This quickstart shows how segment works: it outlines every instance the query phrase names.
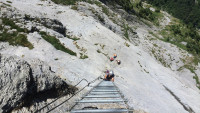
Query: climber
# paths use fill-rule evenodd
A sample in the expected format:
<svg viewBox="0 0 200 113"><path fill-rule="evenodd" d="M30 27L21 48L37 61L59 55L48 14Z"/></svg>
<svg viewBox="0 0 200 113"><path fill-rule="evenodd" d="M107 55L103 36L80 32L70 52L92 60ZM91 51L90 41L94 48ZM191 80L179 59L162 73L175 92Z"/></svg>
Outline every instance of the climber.
<svg viewBox="0 0 200 113"><path fill-rule="evenodd" d="M112 56L110 59L111 63L114 59Z"/></svg>
<svg viewBox="0 0 200 113"><path fill-rule="evenodd" d="M121 63L121 61L120 60L116 60L118 65L122 64Z"/></svg>
<svg viewBox="0 0 200 113"><path fill-rule="evenodd" d="M114 82L114 73L111 69L111 72L110 70L108 74L107 72L104 78L105 79L103 80L110 81Z"/></svg>
<svg viewBox="0 0 200 113"><path fill-rule="evenodd" d="M114 58L118 57L116 56L118 55L114 54Z"/></svg>
<svg viewBox="0 0 200 113"><path fill-rule="evenodd" d="M107 76L109 74L109 70L108 70L105 72Z"/></svg>

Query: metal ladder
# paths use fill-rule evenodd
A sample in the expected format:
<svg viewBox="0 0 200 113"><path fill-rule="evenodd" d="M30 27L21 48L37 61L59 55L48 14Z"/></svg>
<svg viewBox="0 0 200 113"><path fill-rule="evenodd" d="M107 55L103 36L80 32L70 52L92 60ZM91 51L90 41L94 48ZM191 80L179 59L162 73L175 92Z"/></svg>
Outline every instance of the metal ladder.
<svg viewBox="0 0 200 113"><path fill-rule="evenodd" d="M88 93L84 96L83 96L81 100L77 101L76 104L72 110L71 113L131 113L134 111L129 110L126 103L125 104L125 100L123 99L119 90L112 81L102 81L96 86Z"/></svg>

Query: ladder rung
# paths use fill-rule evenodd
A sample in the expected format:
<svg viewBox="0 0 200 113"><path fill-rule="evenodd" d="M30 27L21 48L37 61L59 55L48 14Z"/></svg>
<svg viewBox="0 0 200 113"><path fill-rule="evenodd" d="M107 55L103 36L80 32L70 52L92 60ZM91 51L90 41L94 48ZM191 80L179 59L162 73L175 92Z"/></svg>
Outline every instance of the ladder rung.
<svg viewBox="0 0 200 113"><path fill-rule="evenodd" d="M96 89L118 89L114 87L95 87L97 88L93 88Z"/></svg>
<svg viewBox="0 0 200 113"><path fill-rule="evenodd" d="M76 102L78 103L115 103L124 102L124 100L120 99L109 99L105 100L82 100Z"/></svg>
<svg viewBox="0 0 200 113"><path fill-rule="evenodd" d="M72 113L119 113L128 112L128 110L126 109L94 109L90 110L74 110L70 112Z"/></svg>
<svg viewBox="0 0 200 113"><path fill-rule="evenodd" d="M102 85L104 84L100 85L97 86L99 87L116 87L113 85L109 84L105 85L107 84Z"/></svg>
<svg viewBox="0 0 200 113"><path fill-rule="evenodd" d="M114 94L121 94L118 92L91 92L88 94L93 95L101 95Z"/></svg>
<svg viewBox="0 0 200 113"><path fill-rule="evenodd" d="M118 92L118 90L92 90L92 92Z"/></svg>
<svg viewBox="0 0 200 113"><path fill-rule="evenodd" d="M87 95L89 96L85 96L84 98L120 98L120 95Z"/></svg>

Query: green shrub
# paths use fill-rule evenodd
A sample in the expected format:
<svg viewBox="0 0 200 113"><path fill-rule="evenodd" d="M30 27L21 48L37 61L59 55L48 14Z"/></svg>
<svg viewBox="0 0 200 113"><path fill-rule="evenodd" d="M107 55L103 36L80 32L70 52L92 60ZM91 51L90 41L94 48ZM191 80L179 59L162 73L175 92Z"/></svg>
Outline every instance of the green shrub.
<svg viewBox="0 0 200 113"><path fill-rule="evenodd" d="M2 3L5 5L9 7L11 7L11 5L10 4Z"/></svg>
<svg viewBox="0 0 200 113"><path fill-rule="evenodd" d="M76 2L81 0L52 0L53 2L57 4L70 5L75 5Z"/></svg>
<svg viewBox="0 0 200 113"><path fill-rule="evenodd" d="M1 24L0 26L0 30L3 30L3 26Z"/></svg>
<svg viewBox="0 0 200 113"><path fill-rule="evenodd" d="M84 54L80 53L80 59L84 59L88 58L88 56Z"/></svg>
<svg viewBox="0 0 200 113"><path fill-rule="evenodd" d="M107 8L104 6L102 6L102 9L103 13L104 13L109 16L109 12L108 8Z"/></svg>
<svg viewBox="0 0 200 113"><path fill-rule="evenodd" d="M100 53L102 52L98 49L97 52Z"/></svg>
<svg viewBox="0 0 200 113"><path fill-rule="evenodd" d="M156 8L155 12L158 13L160 13L160 9L158 8Z"/></svg>
<svg viewBox="0 0 200 113"><path fill-rule="evenodd" d="M102 12L106 14L108 17L110 13L108 8L102 5L102 3L96 0L81 0L87 2L91 4L96 4L97 6L102 8Z"/></svg>
<svg viewBox="0 0 200 113"><path fill-rule="evenodd" d="M93 4L93 0L82 0L91 4Z"/></svg>
<svg viewBox="0 0 200 113"><path fill-rule="evenodd" d="M160 39L159 38L159 36L158 35L153 33L154 32L149 31L149 35L150 34L156 38Z"/></svg>
<svg viewBox="0 0 200 113"><path fill-rule="evenodd" d="M105 23L105 22L104 18L99 15L100 14L95 14L98 18L99 21L103 23Z"/></svg>
<svg viewBox="0 0 200 113"><path fill-rule="evenodd" d="M195 79L197 84L200 84L199 79L197 75L196 74L193 78Z"/></svg>
<svg viewBox="0 0 200 113"><path fill-rule="evenodd" d="M58 50L60 50L74 56L76 56L76 53L62 45L59 40L52 36L46 34L46 32L40 32L40 34L42 37L44 39L51 44Z"/></svg>
<svg viewBox="0 0 200 113"><path fill-rule="evenodd" d="M133 13L133 3L129 0L112 0L113 3L114 1L114 3L119 5L122 6L123 9L129 13Z"/></svg>
<svg viewBox="0 0 200 113"><path fill-rule="evenodd" d="M194 54L195 56L195 54L200 55L200 36L196 30L197 29L194 29L185 25L186 24L177 24L173 25L170 25L166 26L164 30L162 30L161 35L163 35L163 37L165 37L164 41L166 41L178 46L179 47L183 49L188 51L189 52ZM187 44L185 45L181 44L181 42L186 42Z"/></svg>
<svg viewBox="0 0 200 113"><path fill-rule="evenodd" d="M12 3L11 1L7 1L5 2Z"/></svg>
<svg viewBox="0 0 200 113"><path fill-rule="evenodd" d="M94 4L98 5L96 6L101 6L102 5L101 2L100 2L96 0L94 0Z"/></svg>
<svg viewBox="0 0 200 113"><path fill-rule="evenodd" d="M78 38L75 36L66 35L66 37L75 41L80 40L80 38Z"/></svg>
<svg viewBox="0 0 200 113"><path fill-rule="evenodd" d="M126 45L124 46L130 47L130 46L127 42L123 43Z"/></svg>

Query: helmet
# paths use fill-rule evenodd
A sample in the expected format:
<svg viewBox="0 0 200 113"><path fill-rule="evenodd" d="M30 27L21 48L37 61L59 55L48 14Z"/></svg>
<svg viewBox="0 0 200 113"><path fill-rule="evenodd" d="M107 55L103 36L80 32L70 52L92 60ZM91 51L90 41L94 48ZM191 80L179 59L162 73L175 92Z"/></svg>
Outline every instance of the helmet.
<svg viewBox="0 0 200 113"><path fill-rule="evenodd" d="M109 70L107 70L106 73L109 73Z"/></svg>
<svg viewBox="0 0 200 113"><path fill-rule="evenodd" d="M115 73L111 70L109 73L109 75L113 75Z"/></svg>
<svg viewBox="0 0 200 113"><path fill-rule="evenodd" d="M110 61L113 61L115 59L112 57L111 56Z"/></svg>

